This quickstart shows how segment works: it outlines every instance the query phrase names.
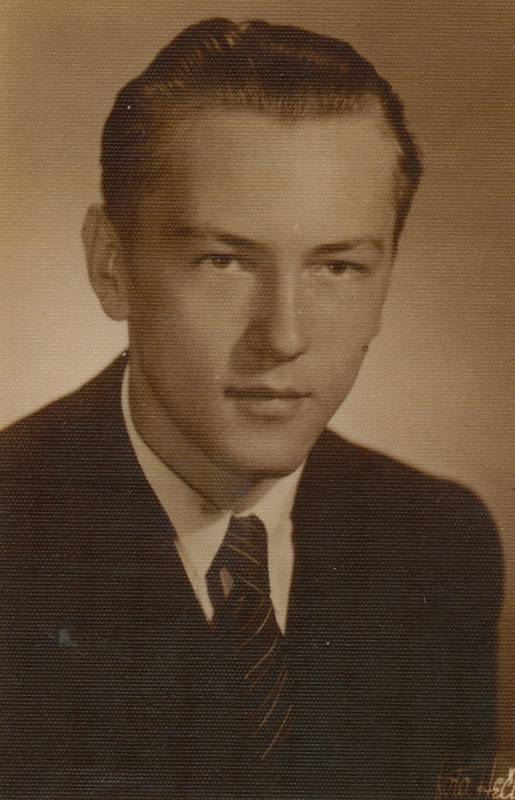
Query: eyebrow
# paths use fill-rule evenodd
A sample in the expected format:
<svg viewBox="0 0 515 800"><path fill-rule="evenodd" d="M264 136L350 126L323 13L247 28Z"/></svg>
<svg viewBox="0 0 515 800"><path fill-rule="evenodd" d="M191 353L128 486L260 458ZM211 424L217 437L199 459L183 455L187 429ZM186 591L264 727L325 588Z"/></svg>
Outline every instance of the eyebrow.
<svg viewBox="0 0 515 800"><path fill-rule="evenodd" d="M320 255L329 254L335 252L339 252L353 250L362 247L368 247L380 253L384 253L384 245L381 239L370 237L358 237L352 239L331 243L321 245L315 248L314 252Z"/></svg>
<svg viewBox="0 0 515 800"><path fill-rule="evenodd" d="M233 247L261 250L266 250L268 246L257 241L221 230L213 227L191 226L182 225L172 229L172 236L180 238L212 238ZM320 245L314 248L313 252L318 255L322 255L353 250L362 247L370 247L379 253L384 253L384 245L381 239L370 237L358 237Z"/></svg>
<svg viewBox="0 0 515 800"><path fill-rule="evenodd" d="M257 241L226 232L219 229L210 227L188 226L180 226L172 229L172 236L180 238L201 238L205 239L210 238L215 239L230 246L244 248L251 248L263 250L265 246Z"/></svg>

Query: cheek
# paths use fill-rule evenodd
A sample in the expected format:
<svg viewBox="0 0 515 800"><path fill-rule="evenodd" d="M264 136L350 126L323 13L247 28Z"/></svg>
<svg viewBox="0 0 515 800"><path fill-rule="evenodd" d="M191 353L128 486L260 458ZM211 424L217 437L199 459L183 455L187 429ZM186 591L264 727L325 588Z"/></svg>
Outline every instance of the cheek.
<svg viewBox="0 0 515 800"><path fill-rule="evenodd" d="M338 406L352 386L359 371L369 343L377 331L380 307L375 305L365 308L341 308L339 314L332 316L331 325L324 325L316 337L317 347L312 351L313 368L329 404Z"/></svg>
<svg viewBox="0 0 515 800"><path fill-rule="evenodd" d="M353 343L353 347L349 347L349 343L343 344L339 351L333 350L331 354L325 359L325 371L327 380L333 392L341 390L349 389L352 385L360 368L366 352L366 345L360 341Z"/></svg>
<svg viewBox="0 0 515 800"><path fill-rule="evenodd" d="M365 354L363 346L359 345L351 351L345 348L338 354L332 354L332 358L326 357L324 364L324 378L319 377L318 389L320 405L320 409L326 421L331 418L345 400L353 387L361 367Z"/></svg>
<svg viewBox="0 0 515 800"><path fill-rule="evenodd" d="M228 361L231 344L231 338L227 323L227 316L219 313L213 304L210 309L206 304L166 302L150 306L146 305L134 322L132 335L140 350L144 351L147 362L152 364L160 381L174 382L199 388L201 385L216 384L221 376Z"/></svg>
<svg viewBox="0 0 515 800"><path fill-rule="evenodd" d="M337 363L345 363L359 354L364 346L371 340L377 331L383 302L382 298L373 296L364 302L358 298L353 299L320 309L316 316L314 336L321 357L324 352L329 358Z"/></svg>

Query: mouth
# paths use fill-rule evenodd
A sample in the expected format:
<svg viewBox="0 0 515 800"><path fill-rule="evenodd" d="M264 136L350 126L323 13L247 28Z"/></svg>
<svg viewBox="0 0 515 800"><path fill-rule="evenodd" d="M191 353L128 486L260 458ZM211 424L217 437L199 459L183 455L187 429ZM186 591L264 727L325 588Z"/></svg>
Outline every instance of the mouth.
<svg viewBox="0 0 515 800"><path fill-rule="evenodd" d="M311 395L310 391L306 392L290 387L250 386L246 387L229 387L224 394L235 402L240 410L246 416L259 419L282 420L295 416Z"/></svg>
<svg viewBox="0 0 515 800"><path fill-rule="evenodd" d="M226 395L237 399L248 400L279 400L283 399L287 400L302 399L310 396L311 392L305 392L292 388L277 388L265 386L253 386L249 387L229 387L226 391Z"/></svg>

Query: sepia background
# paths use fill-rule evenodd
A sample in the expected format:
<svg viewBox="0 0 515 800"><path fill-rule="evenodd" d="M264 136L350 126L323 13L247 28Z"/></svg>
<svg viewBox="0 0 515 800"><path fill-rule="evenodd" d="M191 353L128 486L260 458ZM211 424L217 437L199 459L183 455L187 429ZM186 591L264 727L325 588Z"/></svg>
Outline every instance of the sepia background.
<svg viewBox="0 0 515 800"><path fill-rule="evenodd" d="M206 16L229 16L238 20L263 17L272 22L295 24L347 39L392 81L402 98L424 155L426 174L403 238L382 332L373 346L353 392L334 420L334 427L346 435L430 471L466 482L485 499L500 527L506 556L507 588L501 631L501 747L515 750L515 541L512 518L513 446L510 381L513 338L510 314L515 296L513 261L513 154L515 150L512 42L515 34L515 7L510 0L387 0L261 0L107 0L85 4L82 0L4 0L0 28L0 79L2 200L0 210L0 366L3 378L0 390L0 428L78 385L101 369L126 344L124 326L104 318L87 283L79 234L86 205L98 199L100 131L118 88L146 66L157 50L186 25Z"/></svg>

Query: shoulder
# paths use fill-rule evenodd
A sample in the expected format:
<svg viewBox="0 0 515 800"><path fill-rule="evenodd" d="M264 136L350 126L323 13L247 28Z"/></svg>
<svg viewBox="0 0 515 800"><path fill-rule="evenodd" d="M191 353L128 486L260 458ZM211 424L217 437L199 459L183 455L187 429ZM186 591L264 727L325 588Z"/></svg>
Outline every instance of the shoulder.
<svg viewBox="0 0 515 800"><path fill-rule="evenodd" d="M379 507L384 514L390 509L396 514L401 507L407 514L411 508L416 510L417 516L430 509L433 515L441 509L452 507L461 514L470 508L485 508L480 500L467 488L458 483L430 474L414 466L380 452L362 446L343 438L334 432L328 430L323 433L313 450L307 463L307 483L314 483L331 504L338 506L348 498L352 498L353 502L367 507L370 512Z"/></svg>
<svg viewBox="0 0 515 800"><path fill-rule="evenodd" d="M73 562L72 551L83 552L87 538L81 532L88 527L88 521L110 504L120 504L124 488L122 484L131 463L130 446L125 432L120 401L120 391L125 359L121 357L95 378L74 392L54 402L0 432L0 548L2 552L0 579L4 586L18 586L26 580L31 585L37 575L59 576Z"/></svg>
<svg viewBox="0 0 515 800"><path fill-rule="evenodd" d="M105 485L113 493L122 471L119 467L129 461L127 454L129 447L121 414L120 390L125 358L120 358L95 378L76 391L54 402L5 429L0 435L0 528L4 549L9 543L14 552L27 550L27 542L32 543L35 537L40 540L46 530L55 527L54 521L60 520L61 526L66 515L71 519L87 501L100 497L100 486Z"/></svg>
<svg viewBox="0 0 515 800"><path fill-rule="evenodd" d="M99 375L78 389L11 425L0 433L0 481L4 484L13 480L27 480L30 476L30 483L61 475L65 477L82 452L87 452L93 461L106 432L112 429L119 416L119 395L125 360L123 355Z"/></svg>
<svg viewBox="0 0 515 800"><path fill-rule="evenodd" d="M494 597L500 598L503 576L502 553L498 534L491 516L484 504L471 490L457 483L428 474L417 468L383 454L347 441L333 432L327 431L319 439L308 460L301 488L301 506L323 515L338 552L344 540L353 538L355 549L366 555L377 570L388 570L399 580L458 586L462 582L490 587Z"/></svg>
<svg viewBox="0 0 515 800"><path fill-rule="evenodd" d="M370 512L379 507L384 515L390 508L394 514L401 508L407 513L414 508L419 518L421 513L430 508L433 515L445 507L451 506L462 512L468 508L482 506L477 497L465 487L457 483L429 474L418 468L382 453L351 442L331 431L325 431L314 447L306 465L307 483L316 485L317 491L322 492L329 504L338 506L351 498L355 504L366 506Z"/></svg>

